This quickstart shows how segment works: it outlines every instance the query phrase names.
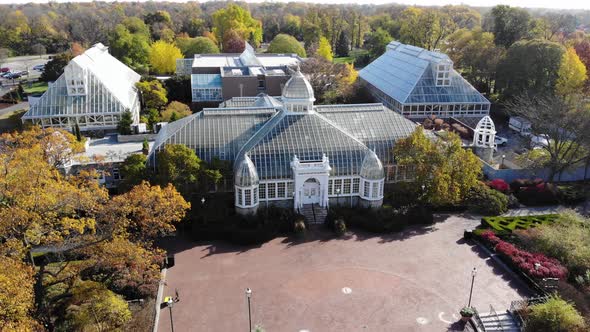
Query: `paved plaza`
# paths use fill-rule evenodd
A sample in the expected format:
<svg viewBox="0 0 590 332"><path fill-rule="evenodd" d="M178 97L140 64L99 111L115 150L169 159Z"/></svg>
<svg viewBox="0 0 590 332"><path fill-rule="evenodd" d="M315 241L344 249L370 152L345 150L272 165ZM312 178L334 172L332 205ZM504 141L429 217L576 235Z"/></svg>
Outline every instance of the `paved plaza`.
<svg viewBox="0 0 590 332"><path fill-rule="evenodd" d="M173 294L175 287L180 293L180 302L173 307L174 331L248 331L248 309L244 289L252 288L252 324L262 326L266 332L283 331L447 331L453 322L457 320L460 308L468 303L472 267L478 268L472 303L482 312L488 312L490 304L499 312L508 308L511 301L528 296L521 282L512 278L483 252L473 245L462 240L463 228L474 228L480 220L453 216L443 217L435 225L424 228L411 228L400 234L382 235L354 232L349 238L339 239L330 234L317 231L305 240L278 238L257 247L241 247L219 242L207 242L193 243L175 239L170 251L175 252L176 264L167 273L164 296ZM158 332L171 331L169 310L161 310Z"/></svg>

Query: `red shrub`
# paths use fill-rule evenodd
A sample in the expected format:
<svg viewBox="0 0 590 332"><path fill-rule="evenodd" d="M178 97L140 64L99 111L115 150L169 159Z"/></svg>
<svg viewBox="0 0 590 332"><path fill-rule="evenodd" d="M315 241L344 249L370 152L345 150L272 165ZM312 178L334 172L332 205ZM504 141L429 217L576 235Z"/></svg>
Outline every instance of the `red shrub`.
<svg viewBox="0 0 590 332"><path fill-rule="evenodd" d="M483 240L493 246L495 251L505 257L516 267L531 277L536 278L553 278L564 279L567 275L568 271L558 260L551 258L539 253L531 253L520 249L512 244L502 240L495 235L492 231L484 231L480 236ZM540 264L536 268L535 263Z"/></svg>
<svg viewBox="0 0 590 332"><path fill-rule="evenodd" d="M491 181L490 181L487 183L489 187L498 191L503 192L508 192L510 188L510 187L508 183L502 179L495 179Z"/></svg>

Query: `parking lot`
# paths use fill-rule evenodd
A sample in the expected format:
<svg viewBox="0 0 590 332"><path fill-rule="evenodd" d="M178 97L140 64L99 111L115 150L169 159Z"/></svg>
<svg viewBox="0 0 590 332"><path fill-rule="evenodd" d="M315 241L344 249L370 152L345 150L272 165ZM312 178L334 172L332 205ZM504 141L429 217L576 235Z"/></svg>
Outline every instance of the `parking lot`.
<svg viewBox="0 0 590 332"><path fill-rule="evenodd" d="M244 290L248 287L252 289L252 324L261 326L267 331L446 331L459 319L458 311L468 302L472 268L477 268L472 304L482 312L488 312L491 304L499 312L508 309L511 301L528 295L519 282L508 275L483 251L462 239L463 229L476 226L480 220L454 216L442 216L436 225L424 228L410 228L402 233L381 236L359 232L347 238L336 238L328 231L316 231L304 240L277 238L258 247L241 247L218 241L194 243L176 238L170 240L168 249L175 254L176 265L168 270L165 282L164 296L174 295L174 290L178 288L180 301L173 307L174 331L244 331L248 329L248 306ZM158 332L171 331L170 311L165 308L160 311Z"/></svg>
<svg viewBox="0 0 590 332"><path fill-rule="evenodd" d="M9 68L11 72L17 72L28 71L28 75L26 75L20 78L12 80L3 78L0 78L0 82L3 85L9 85L16 84L21 81L37 80L41 74L41 72L33 69L33 67L47 63L49 60L49 55L44 55L42 56L26 56L9 58L5 60L0 63L0 68Z"/></svg>

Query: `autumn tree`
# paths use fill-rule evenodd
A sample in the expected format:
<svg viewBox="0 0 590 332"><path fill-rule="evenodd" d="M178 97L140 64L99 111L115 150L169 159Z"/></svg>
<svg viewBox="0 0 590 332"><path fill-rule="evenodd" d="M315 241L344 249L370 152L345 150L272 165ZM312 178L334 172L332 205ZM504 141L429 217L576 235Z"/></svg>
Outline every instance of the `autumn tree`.
<svg viewBox="0 0 590 332"><path fill-rule="evenodd" d="M226 53L239 53L243 52L246 46L245 41L239 34L239 33L234 30L227 30L223 37L223 51Z"/></svg>
<svg viewBox="0 0 590 332"><path fill-rule="evenodd" d="M34 283L33 274L34 272L32 268L22 263L18 257L8 257L3 255L0 263L0 331L32 331L41 328L33 317L34 307L33 285ZM7 251L2 254L7 254Z"/></svg>
<svg viewBox="0 0 590 332"><path fill-rule="evenodd" d="M72 295L66 313L67 326L73 330L89 330L90 327L94 331L111 331L118 330L126 324L131 318L131 313L125 300L120 296L107 289L101 283L90 281L78 281L73 288Z"/></svg>
<svg viewBox="0 0 590 332"><path fill-rule="evenodd" d="M421 126L417 128L409 137L397 141L393 151L398 165L412 169L415 176L413 184L414 188L424 188L423 192L417 193L423 201L436 206L459 204L466 198L470 190L477 185L482 172L480 161L470 150L462 148L460 138L455 134L448 132L444 137L436 138L427 136Z"/></svg>
<svg viewBox="0 0 590 332"><path fill-rule="evenodd" d="M588 86L590 83L590 39L586 38L586 39L579 40L574 42L574 48L576 52L576 53L584 65L585 65L586 69L587 76L586 83Z"/></svg>
<svg viewBox="0 0 590 332"><path fill-rule="evenodd" d="M578 56L574 48L570 47L563 54L557 75L558 75L555 88L557 93L562 96L566 96L579 93L584 85L587 78L587 70L584 64Z"/></svg>
<svg viewBox="0 0 590 332"><path fill-rule="evenodd" d="M151 45L149 56L150 67L158 73L164 74L168 74L173 73L176 69L176 60L182 58L183 58L182 53L178 47L173 44L160 40Z"/></svg>
<svg viewBox="0 0 590 332"><path fill-rule="evenodd" d="M351 64L339 64L333 63L321 57L311 57L301 64L301 71L305 74L314 90L314 94L316 99L316 103L321 104L343 103L348 101L354 94L353 83L357 80L358 74Z"/></svg>
<svg viewBox="0 0 590 332"><path fill-rule="evenodd" d="M298 54L301 57L306 57L306 52L304 48L299 41L298 41L292 36L285 34L278 34L271 42L268 48L267 52L270 53Z"/></svg>
<svg viewBox="0 0 590 332"><path fill-rule="evenodd" d="M186 38L188 37L180 37L176 39L176 44L179 48L185 57L192 57L196 54L215 54L221 52L217 46L211 39L204 37Z"/></svg>
<svg viewBox="0 0 590 332"><path fill-rule="evenodd" d="M317 55L329 61L333 61L333 55L331 46L327 38L323 37L319 38L319 43L317 51Z"/></svg>
<svg viewBox="0 0 590 332"><path fill-rule="evenodd" d="M164 111L162 111L161 116L162 121L171 122L182 118L191 115L192 113L188 105L175 101L173 101L168 105Z"/></svg>
<svg viewBox="0 0 590 332"><path fill-rule="evenodd" d="M225 40L227 31L232 30L236 32L239 37L243 40L249 41L254 47L258 47L262 39L262 24L260 21L253 18L248 10L236 4L230 4L226 7L218 10L212 14L213 30L218 40ZM228 52L225 48L224 46L224 52Z"/></svg>
<svg viewBox="0 0 590 332"><path fill-rule="evenodd" d="M168 103L167 92L166 90L159 81L154 79L155 80L151 80L141 81L135 84L141 93L142 101L143 108L159 110Z"/></svg>
<svg viewBox="0 0 590 332"><path fill-rule="evenodd" d="M431 50L438 48L439 44L450 34L458 28L446 13L430 9L422 9L414 7L409 7L401 13L400 18L399 40L403 43L409 44Z"/></svg>

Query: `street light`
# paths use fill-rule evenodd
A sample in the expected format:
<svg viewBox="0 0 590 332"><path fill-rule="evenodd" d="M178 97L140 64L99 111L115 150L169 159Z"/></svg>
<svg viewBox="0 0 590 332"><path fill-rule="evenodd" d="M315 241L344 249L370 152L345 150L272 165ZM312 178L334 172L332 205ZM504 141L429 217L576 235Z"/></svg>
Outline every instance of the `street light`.
<svg viewBox="0 0 590 332"><path fill-rule="evenodd" d="M504 162L506 155L504 154L500 157L502 157L502 159L501 163L500 168L503 168L504 166Z"/></svg>
<svg viewBox="0 0 590 332"><path fill-rule="evenodd" d="M253 331L252 330L251 311L251 305L250 301L252 293L252 290L249 288L247 288L245 292L247 297L248 307L249 328L249 332Z"/></svg>
<svg viewBox="0 0 590 332"><path fill-rule="evenodd" d="M471 307L471 303L472 295L473 291L474 281L475 278L477 273L477 269L474 267L472 271L472 278L470 292L468 304L468 307Z"/></svg>
<svg viewBox="0 0 590 332"><path fill-rule="evenodd" d="M337 198L337 206L339 206L339 202L340 188L336 188Z"/></svg>
<svg viewBox="0 0 590 332"><path fill-rule="evenodd" d="M171 325L171 332L174 332L173 317L172 313L172 309L175 303L177 303L180 301L179 298L178 290L175 290L175 297L169 296L164 299L164 301L168 307L169 309Z"/></svg>

